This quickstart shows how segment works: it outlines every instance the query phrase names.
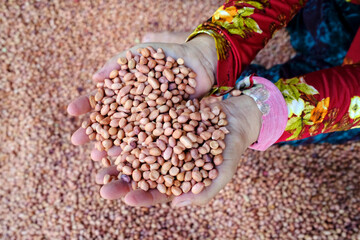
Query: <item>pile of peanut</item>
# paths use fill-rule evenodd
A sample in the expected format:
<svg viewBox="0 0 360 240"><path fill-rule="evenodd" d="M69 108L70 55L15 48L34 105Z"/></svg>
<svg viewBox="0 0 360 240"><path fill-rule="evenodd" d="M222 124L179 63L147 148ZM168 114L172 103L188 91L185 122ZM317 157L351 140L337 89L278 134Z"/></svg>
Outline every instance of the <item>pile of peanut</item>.
<svg viewBox="0 0 360 240"><path fill-rule="evenodd" d="M117 59L121 70L114 70L109 74L109 78L97 84L97 93L89 98L91 106L94 110L90 116L90 120L83 123L82 126L91 140L97 140L95 146L99 151L107 150L113 146L121 146L122 152L113 163L107 157L102 160L104 166L116 165L120 176L105 176L104 184L116 179L122 179L130 183L133 189L139 189L148 190L157 188L161 193L178 196L183 193L191 192L197 195L218 176L217 166L223 162L222 153L225 147L224 137L228 132L225 126L227 125L226 114L217 107L201 107L198 99L189 100L189 96L195 93L196 81L196 74L189 68L184 65L184 60L180 58L176 60L171 57L166 57L162 49L155 50L151 47L138 49L139 55L135 55L128 50L125 57Z"/></svg>

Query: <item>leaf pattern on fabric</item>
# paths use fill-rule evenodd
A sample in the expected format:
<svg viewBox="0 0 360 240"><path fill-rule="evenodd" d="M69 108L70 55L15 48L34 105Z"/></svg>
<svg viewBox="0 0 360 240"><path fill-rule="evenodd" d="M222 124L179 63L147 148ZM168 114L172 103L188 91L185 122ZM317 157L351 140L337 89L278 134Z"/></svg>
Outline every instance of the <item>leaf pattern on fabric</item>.
<svg viewBox="0 0 360 240"><path fill-rule="evenodd" d="M289 133L289 134L286 140L294 140L303 138L305 136L313 136L321 133L325 133L337 131L344 131L353 128L358 128L360 123L360 96L353 96L349 104L348 114L344 114L343 116L339 116L339 108L335 107L330 108L331 97L324 97L319 101L319 92L312 86L306 83L305 76L286 79L281 79L277 82L275 84L283 95L288 108L288 122L285 131ZM316 94L318 98L314 98Z"/></svg>
<svg viewBox="0 0 360 240"><path fill-rule="evenodd" d="M291 136L286 139L289 140L293 140L301 137L301 133L303 133L306 126L312 126L309 129L310 133L315 133L319 128L319 124L321 124L327 115L330 99L329 97L325 98L320 101L318 101L312 96L320 93L312 86L307 84L303 77L295 77L288 79L281 79L275 84L279 89L282 93L285 99L288 109L288 117L289 119L285 131L291 132Z"/></svg>
<svg viewBox="0 0 360 240"><path fill-rule="evenodd" d="M336 121L337 114L339 110L340 109L330 109L328 114L329 118L324 121L324 127L318 132L316 133L324 133L338 131L345 131L354 128L359 128L360 120L360 118L357 118L354 120L350 118L349 114L344 114L341 118L340 120ZM331 114L334 116L330 116L330 112L334 112Z"/></svg>
<svg viewBox="0 0 360 240"><path fill-rule="evenodd" d="M222 95L223 95L230 92L233 88L234 87L221 86L219 87L213 87L209 93L206 95L209 96L214 95L216 93Z"/></svg>
<svg viewBox="0 0 360 240"><path fill-rule="evenodd" d="M205 22L197 27L193 33L189 35L189 36L186 41L190 40L199 34L204 33L209 35L213 37L215 41L215 43L217 50L217 54L218 60L223 60L227 58L228 49L230 49L230 45L228 41L226 39L221 33L221 27L217 25L210 22Z"/></svg>
<svg viewBox="0 0 360 240"><path fill-rule="evenodd" d="M263 5L261 3L253 1L236 1L233 6L226 7L225 5L221 6L214 14L212 17L212 23L219 25L224 28L228 30L231 34L235 34L240 36L244 38L247 37L249 33L255 32L260 34L263 32L258 25L254 19L250 18L251 15L254 14L255 9L263 9ZM235 5L240 3L245 3L252 6L254 7L243 7L238 9Z"/></svg>
<svg viewBox="0 0 360 240"><path fill-rule="evenodd" d="M197 27L192 34L188 37L186 41L190 40L200 33L204 33L214 37L216 45L217 51L218 60L225 60L228 56L228 52L231 48L229 43L222 33L223 29L226 29L229 33L240 36L243 38L247 37L250 34L255 32L261 34L263 33L257 22L253 19L249 17L254 13L255 9L261 10L265 10L265 8L270 6L269 0L252 1L248 1L226 1L226 3L216 10L216 11L210 19Z"/></svg>

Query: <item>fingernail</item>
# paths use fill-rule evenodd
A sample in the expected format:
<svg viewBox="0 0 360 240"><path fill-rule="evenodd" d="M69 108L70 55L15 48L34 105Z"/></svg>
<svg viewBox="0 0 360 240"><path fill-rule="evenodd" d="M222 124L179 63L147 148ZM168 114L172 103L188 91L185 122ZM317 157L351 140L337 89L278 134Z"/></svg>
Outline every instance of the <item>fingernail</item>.
<svg viewBox="0 0 360 240"><path fill-rule="evenodd" d="M187 206L191 204L191 201L187 200L180 202L175 205L176 208L181 207Z"/></svg>

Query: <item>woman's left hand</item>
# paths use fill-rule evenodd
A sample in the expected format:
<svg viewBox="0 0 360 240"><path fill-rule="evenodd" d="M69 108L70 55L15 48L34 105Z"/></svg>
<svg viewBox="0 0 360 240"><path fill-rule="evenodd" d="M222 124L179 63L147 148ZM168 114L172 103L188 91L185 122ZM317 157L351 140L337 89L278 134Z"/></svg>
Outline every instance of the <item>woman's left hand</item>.
<svg viewBox="0 0 360 240"><path fill-rule="evenodd" d="M260 131L262 115L253 99L245 95L237 97L232 97L226 100L220 102L212 103L210 107L217 105L227 114L228 123L227 128L229 131L225 138L226 147L223 153L224 162L217 167L218 173L218 177L212 181L211 185L207 187L199 194L194 194L190 192L176 197L169 197L155 189L149 191L137 190L133 190L129 184L121 180L116 180L102 186L100 192L102 197L106 199L119 199L123 198L125 203L132 206L149 206L161 203L172 201L172 205L178 207L188 205L204 205L217 195L220 190L224 188L226 184L230 181L236 171L240 159L245 150L256 140ZM102 170L96 175L96 181L99 185L103 183L103 179L106 174L117 176L116 165Z"/></svg>

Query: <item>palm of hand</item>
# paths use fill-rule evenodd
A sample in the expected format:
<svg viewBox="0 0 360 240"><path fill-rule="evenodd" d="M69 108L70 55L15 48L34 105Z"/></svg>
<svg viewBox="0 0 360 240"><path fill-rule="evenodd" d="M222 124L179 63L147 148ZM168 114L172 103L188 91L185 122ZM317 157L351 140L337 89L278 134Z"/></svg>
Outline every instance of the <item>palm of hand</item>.
<svg viewBox="0 0 360 240"><path fill-rule="evenodd" d="M199 194L195 195L190 192L173 198L160 193L156 190L151 190L146 192L142 190L133 190L129 184L121 180L116 180L105 185L101 188L100 192L103 197L107 199L115 199L124 198L124 200L127 204L135 206L149 206L165 202L172 201L172 204L176 206L182 206L190 204L201 205L208 203L231 179L235 172L241 155L250 144L246 135L244 135L246 129L236 128L234 127L239 125L239 120L246 118L239 112L232 109L233 101L234 100L230 99L223 102L218 102L211 104L212 106L216 105L220 106L227 115L227 119L229 123L227 127L230 133L226 135L225 141L226 145L225 151L223 153L224 161L221 165L217 166L219 173L218 177L214 180L210 186L206 188ZM104 176L107 174L117 176L119 173L114 166L102 170L98 174L96 178L97 183L102 184Z"/></svg>
<svg viewBox="0 0 360 240"><path fill-rule="evenodd" d="M150 45L155 49L162 48L168 57L169 55L175 59L180 57L184 59L186 66L190 68L197 73L196 81L197 79L196 93L191 97L195 98L199 98L203 96L209 92L214 82L214 73L212 69L211 63L203 56L199 49L191 44L160 43L146 43L137 45L129 49L133 53L137 53L137 48L143 48ZM109 60L98 72L94 74L93 79L96 83L102 81L109 76L109 73L114 69L118 69L117 58L126 56L124 51Z"/></svg>
<svg viewBox="0 0 360 240"><path fill-rule="evenodd" d="M148 206L164 202L173 201L173 204L179 206L187 204L194 204L198 205L207 203L229 182L236 170L237 164L242 153L250 144L245 133L245 129L239 128L237 129L233 126L241 126L238 121L245 118L244 112L237 110L233 99L229 99L223 102L213 103L220 105L228 117L228 129L230 133L226 135L225 142L227 146L223 154L224 162L218 167L219 175L212 183L212 184L199 194L186 193L174 198L170 198L154 189L146 192L142 190L133 190L129 184L121 180L113 181L103 186L100 191L102 197L109 199L114 199L123 198L127 204L135 206ZM197 83L196 92L192 97L200 97L206 94L210 89L214 81L214 73L208 68L209 64L198 56L201 55L197 49L190 46L175 44L151 43L153 44L141 44L130 49L134 54L137 48L150 45L155 48L162 48L166 54L175 58L180 55L185 61L186 65L194 70L197 74ZM83 96L72 102L68 108L69 114L77 116L89 112L91 109L87 96ZM116 62L119 57L125 56L125 51L109 60L103 68L98 71L93 77L95 82L103 81L113 69L120 67ZM101 152L95 149L92 150L91 156L93 160L98 161L107 155L112 156L120 155L121 147L112 147L107 153L103 151ZM87 143L89 140L84 129L80 128L72 135L72 142L76 145ZM117 168L113 166L102 170L96 175L96 182L102 185L105 174L118 175Z"/></svg>

